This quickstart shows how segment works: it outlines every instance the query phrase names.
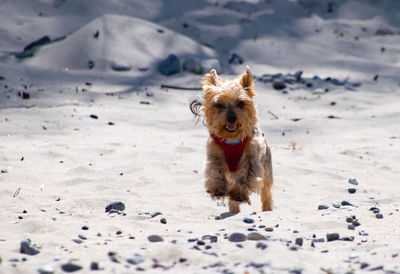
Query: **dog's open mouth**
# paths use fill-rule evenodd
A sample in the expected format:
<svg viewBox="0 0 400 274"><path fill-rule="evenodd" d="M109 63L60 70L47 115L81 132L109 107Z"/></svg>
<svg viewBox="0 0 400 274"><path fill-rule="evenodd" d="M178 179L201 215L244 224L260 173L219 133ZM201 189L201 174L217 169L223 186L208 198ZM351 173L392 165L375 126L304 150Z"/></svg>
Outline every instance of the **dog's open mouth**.
<svg viewBox="0 0 400 274"><path fill-rule="evenodd" d="M236 131L237 128L236 125L226 125L225 128L228 132L232 132Z"/></svg>

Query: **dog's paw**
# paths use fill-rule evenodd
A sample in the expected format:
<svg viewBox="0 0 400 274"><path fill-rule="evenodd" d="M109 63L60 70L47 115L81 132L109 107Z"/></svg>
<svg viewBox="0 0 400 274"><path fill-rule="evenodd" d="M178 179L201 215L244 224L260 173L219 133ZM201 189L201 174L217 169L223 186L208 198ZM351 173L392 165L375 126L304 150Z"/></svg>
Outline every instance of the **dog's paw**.
<svg viewBox="0 0 400 274"><path fill-rule="evenodd" d="M213 199L218 199L216 200L224 198L226 196L226 192L222 191L215 191L207 190L207 192L211 197Z"/></svg>
<svg viewBox="0 0 400 274"><path fill-rule="evenodd" d="M248 195L246 195L236 192L229 192L228 195L231 200L241 203L245 202L249 204L250 205L251 203L249 198Z"/></svg>

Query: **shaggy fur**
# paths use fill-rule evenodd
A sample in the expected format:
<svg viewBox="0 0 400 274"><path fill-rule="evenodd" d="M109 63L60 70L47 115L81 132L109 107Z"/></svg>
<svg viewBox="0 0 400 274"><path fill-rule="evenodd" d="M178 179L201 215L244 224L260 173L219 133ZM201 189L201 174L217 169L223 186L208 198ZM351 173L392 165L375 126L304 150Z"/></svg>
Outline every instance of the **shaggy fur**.
<svg viewBox="0 0 400 274"><path fill-rule="evenodd" d="M271 189L273 183L271 153L262 133L257 129L257 118L256 107L252 100L255 95L253 80L251 72L248 67L246 72L240 78L230 81L226 80L217 75L216 71L212 70L206 75L203 82L204 100L197 98L192 99L190 106L193 113L199 115L200 108L204 113L204 120L209 133L215 135L229 143L243 141L247 136L248 140L244 146L244 150L239 163L239 168L234 172L230 172L225 157L225 153L218 143L210 136L207 142L207 161L205 173L205 187L212 199L229 199L229 211L235 213L240 211L240 204L244 202L250 203L249 195L253 192L261 193L262 211L269 211L273 209Z"/></svg>

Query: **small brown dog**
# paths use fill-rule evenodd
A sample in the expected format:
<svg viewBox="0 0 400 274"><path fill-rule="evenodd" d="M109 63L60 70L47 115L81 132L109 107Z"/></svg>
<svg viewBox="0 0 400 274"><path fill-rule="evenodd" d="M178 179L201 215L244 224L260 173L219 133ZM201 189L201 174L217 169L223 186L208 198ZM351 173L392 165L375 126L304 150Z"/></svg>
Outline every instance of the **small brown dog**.
<svg viewBox="0 0 400 274"><path fill-rule="evenodd" d="M271 193L271 189L273 182L271 152L262 134L257 127L257 117L256 108L252 99L256 95L251 71L248 67L246 72L240 78L230 81L226 80L217 75L216 71L212 70L206 75L203 82L204 100L196 98L191 101L190 106L192 113L198 116L201 109L204 113L204 120L210 135L207 142L207 161L205 173L206 179L205 183L206 191L210 194L212 199L229 199L229 211L235 213L240 211L240 204L244 202L250 203L249 195L253 192L257 192L261 194L262 211L269 211L273 209L273 203Z"/></svg>

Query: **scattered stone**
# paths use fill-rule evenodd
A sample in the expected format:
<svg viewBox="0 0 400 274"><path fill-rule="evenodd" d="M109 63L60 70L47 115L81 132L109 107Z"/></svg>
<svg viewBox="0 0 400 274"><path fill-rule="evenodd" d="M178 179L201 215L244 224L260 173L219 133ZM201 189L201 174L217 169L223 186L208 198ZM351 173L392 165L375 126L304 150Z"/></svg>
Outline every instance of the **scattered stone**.
<svg viewBox="0 0 400 274"><path fill-rule="evenodd" d="M282 81L277 80L273 82L273 88L279 90L285 89L286 88L286 84Z"/></svg>
<svg viewBox="0 0 400 274"><path fill-rule="evenodd" d="M348 217L346 217L346 221L347 223L351 223L355 220L350 216Z"/></svg>
<svg viewBox="0 0 400 274"><path fill-rule="evenodd" d="M79 265L71 262L67 262L69 263L62 264L61 267L64 272L74 272L82 269L82 266Z"/></svg>
<svg viewBox="0 0 400 274"><path fill-rule="evenodd" d="M148 236L148 241L151 242L160 242L164 241L162 237L157 235L152 235Z"/></svg>
<svg viewBox="0 0 400 274"><path fill-rule="evenodd" d="M377 219L382 219L383 217L384 216L380 213L377 213L376 216Z"/></svg>
<svg viewBox="0 0 400 274"><path fill-rule="evenodd" d="M252 232L248 234L247 237L248 240L252 240L256 241L263 240L267 240L266 237L259 233L255 232Z"/></svg>
<svg viewBox="0 0 400 274"><path fill-rule="evenodd" d="M3 169L0 171L3 175L4 174L8 173L8 170L7 169Z"/></svg>
<svg viewBox="0 0 400 274"><path fill-rule="evenodd" d="M354 194L356 191L356 189L354 188L348 188L348 192L351 194Z"/></svg>
<svg viewBox="0 0 400 274"><path fill-rule="evenodd" d="M99 263L94 261L92 263L91 261L90 268L90 269L94 271L99 270L100 270Z"/></svg>
<svg viewBox="0 0 400 274"><path fill-rule="evenodd" d="M246 240L246 235L245 235L241 233L233 233L229 236L228 240L232 242L242 242Z"/></svg>
<svg viewBox="0 0 400 274"><path fill-rule="evenodd" d="M326 236L328 242L338 240L339 238L339 234L337 233L328 233Z"/></svg>
<svg viewBox="0 0 400 274"><path fill-rule="evenodd" d="M89 230L89 227L85 225L80 228L83 230Z"/></svg>
<svg viewBox="0 0 400 274"><path fill-rule="evenodd" d="M115 71L127 71L131 70L131 65L128 64L121 61L112 61L111 64L111 68Z"/></svg>
<svg viewBox="0 0 400 274"><path fill-rule="evenodd" d="M318 243L326 241L323 239L325 238L316 238L312 239L313 244L314 243Z"/></svg>
<svg viewBox="0 0 400 274"><path fill-rule="evenodd" d="M87 237L81 234L79 234L78 237L83 240L87 240Z"/></svg>
<svg viewBox="0 0 400 274"><path fill-rule="evenodd" d="M299 237L297 239L296 237L295 243L296 245L301 246L303 245L303 238Z"/></svg>
<svg viewBox="0 0 400 274"><path fill-rule="evenodd" d="M244 222L249 224L254 223L254 219L247 217L246 216L243 220L243 222Z"/></svg>
<svg viewBox="0 0 400 274"><path fill-rule="evenodd" d="M50 43L50 39L49 36L44 36L39 39L31 43L24 47L23 51L25 52L33 49L37 47L42 46L46 44Z"/></svg>
<svg viewBox="0 0 400 274"><path fill-rule="evenodd" d="M38 272L41 274L51 274L55 273L55 269L51 266L49 265L45 265L47 266L44 266L38 269Z"/></svg>
<svg viewBox="0 0 400 274"><path fill-rule="evenodd" d="M89 60L88 63L88 67L89 69L93 69L95 66L95 62L93 60Z"/></svg>
<svg viewBox="0 0 400 274"><path fill-rule="evenodd" d="M376 214L379 213L380 213L380 209L376 207L371 207L369 210Z"/></svg>
<svg viewBox="0 0 400 274"><path fill-rule="evenodd" d="M25 91L23 91L21 97L23 98L21 99L28 100L30 99L30 93L29 93Z"/></svg>
<svg viewBox="0 0 400 274"><path fill-rule="evenodd" d="M348 201L345 200L341 202L341 205L344 206L351 206L355 207L355 205Z"/></svg>
<svg viewBox="0 0 400 274"><path fill-rule="evenodd" d="M197 238L190 238L186 241L191 242L195 242L199 239Z"/></svg>
<svg viewBox="0 0 400 274"><path fill-rule="evenodd" d="M106 206L105 211L105 212L109 212L110 210L123 211L125 210L125 206L123 202L114 202L110 203L110 204Z"/></svg>
<svg viewBox="0 0 400 274"><path fill-rule="evenodd" d="M91 113L90 118L94 119L98 119L98 116L94 114L92 114Z"/></svg>
<svg viewBox="0 0 400 274"><path fill-rule="evenodd" d="M72 241L78 244L81 244L83 241L84 240L78 239L72 239Z"/></svg>
<svg viewBox="0 0 400 274"><path fill-rule="evenodd" d="M361 263L360 265L360 269L364 269L368 267L370 265L367 263Z"/></svg>
<svg viewBox="0 0 400 274"><path fill-rule="evenodd" d="M358 182L356 178L352 177L351 176L348 180L349 183L354 185L358 185Z"/></svg>
<svg viewBox="0 0 400 274"><path fill-rule="evenodd" d="M162 213L158 211L156 212L151 213L150 217L151 215L151 218L153 218L159 215L162 215Z"/></svg>
<svg viewBox="0 0 400 274"><path fill-rule="evenodd" d="M355 221L352 222L352 225L356 227L360 226L362 224L360 223L359 222L355 220Z"/></svg>
<svg viewBox="0 0 400 274"><path fill-rule="evenodd" d="M201 74L202 72L202 68L201 63L197 58L189 57L190 58L186 58L183 63L183 70L186 71L196 74Z"/></svg>
<svg viewBox="0 0 400 274"><path fill-rule="evenodd" d="M197 243L197 245L205 245L205 242L201 240L198 240Z"/></svg>
<svg viewBox="0 0 400 274"><path fill-rule="evenodd" d="M266 244L263 242L259 242L256 244L256 248L258 248L263 250L267 248L267 244Z"/></svg>
<svg viewBox="0 0 400 274"><path fill-rule="evenodd" d="M329 208L329 206L324 204L320 204L322 205L318 205L318 210L324 210Z"/></svg>
<svg viewBox="0 0 400 274"><path fill-rule="evenodd" d="M348 224L348 229L351 230L355 230L355 226L351 224L349 226Z"/></svg>
<svg viewBox="0 0 400 274"><path fill-rule="evenodd" d="M267 227L266 226L265 231L269 232L273 232L274 231L273 227Z"/></svg>
<svg viewBox="0 0 400 274"><path fill-rule="evenodd" d="M160 221L160 223L165 224L167 224L167 220L165 218L161 218Z"/></svg>
<svg viewBox="0 0 400 274"><path fill-rule="evenodd" d="M212 243L216 243L218 241L218 237L216 236L210 236L210 242Z"/></svg>
<svg viewBox="0 0 400 274"><path fill-rule="evenodd" d="M246 229L249 231L257 231L257 229L253 227L250 227Z"/></svg>
<svg viewBox="0 0 400 274"><path fill-rule="evenodd" d="M126 261L130 264L136 265L141 263L145 261L144 257L139 254L134 254L133 256L128 258Z"/></svg>
<svg viewBox="0 0 400 274"><path fill-rule="evenodd" d="M116 235L121 235L122 233L122 231L118 230L116 233Z"/></svg>
<svg viewBox="0 0 400 274"><path fill-rule="evenodd" d="M161 61L158 65L158 69L161 74L168 76L180 72L180 62L179 58L175 55L174 54L170 54L165 60Z"/></svg>
<svg viewBox="0 0 400 274"><path fill-rule="evenodd" d="M33 244L32 244L30 239L28 238L23 240L22 240L20 244L20 253L24 254L31 255L31 256L36 255L40 253L39 249Z"/></svg>
<svg viewBox="0 0 400 274"><path fill-rule="evenodd" d="M332 206L335 208L339 209L341 206L341 205L337 203L333 203Z"/></svg>
<svg viewBox="0 0 400 274"><path fill-rule="evenodd" d="M230 64L236 65L243 64L244 58L239 55L235 53L232 53L230 58L228 62Z"/></svg>
<svg viewBox="0 0 400 274"><path fill-rule="evenodd" d="M370 235L366 232L362 230L360 232L359 230L359 235L362 236L368 236Z"/></svg>
<svg viewBox="0 0 400 274"><path fill-rule="evenodd" d="M348 241L354 241L354 237L352 236L347 236L342 238L339 240Z"/></svg>

